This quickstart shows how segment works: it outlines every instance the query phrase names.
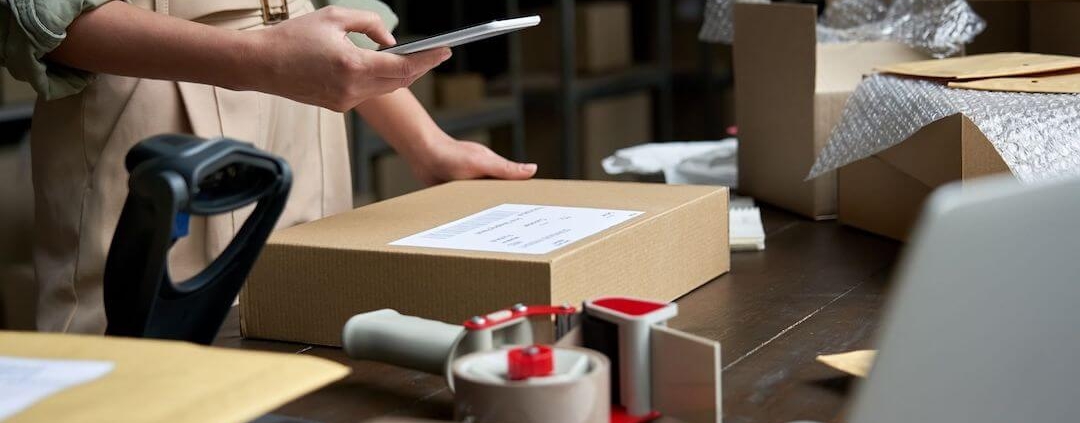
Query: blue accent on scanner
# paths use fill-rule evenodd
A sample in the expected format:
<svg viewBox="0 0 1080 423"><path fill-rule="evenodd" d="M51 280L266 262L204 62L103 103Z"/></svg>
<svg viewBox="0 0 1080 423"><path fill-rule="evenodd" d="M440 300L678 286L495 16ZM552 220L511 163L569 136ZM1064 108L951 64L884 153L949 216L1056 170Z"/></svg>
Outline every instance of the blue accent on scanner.
<svg viewBox="0 0 1080 423"><path fill-rule="evenodd" d="M190 217L188 213L184 212L178 212L175 217L172 234L173 241L185 237L189 234L189 225Z"/></svg>

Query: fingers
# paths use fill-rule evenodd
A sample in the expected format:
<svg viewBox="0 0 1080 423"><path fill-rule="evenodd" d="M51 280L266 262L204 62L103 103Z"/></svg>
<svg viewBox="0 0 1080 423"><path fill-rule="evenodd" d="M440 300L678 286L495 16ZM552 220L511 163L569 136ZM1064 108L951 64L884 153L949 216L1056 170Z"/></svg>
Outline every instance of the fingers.
<svg viewBox="0 0 1080 423"><path fill-rule="evenodd" d="M420 76L449 58L451 53L449 48L439 48L437 49L405 55L401 55L386 53L380 53L370 54L365 57L372 75L377 77L399 79L406 79Z"/></svg>
<svg viewBox="0 0 1080 423"><path fill-rule="evenodd" d="M328 15L329 19L340 25L344 31L362 33L368 36L372 40L381 45L386 46L390 46L396 44L396 40L386 28L381 18L373 12L357 10L341 7L329 6L324 9Z"/></svg>
<svg viewBox="0 0 1080 423"><path fill-rule="evenodd" d="M528 179L534 176L537 170L537 165L533 163L518 163L506 159L493 152L489 152L490 154L485 154L480 165L485 176L497 179L512 180L521 180Z"/></svg>

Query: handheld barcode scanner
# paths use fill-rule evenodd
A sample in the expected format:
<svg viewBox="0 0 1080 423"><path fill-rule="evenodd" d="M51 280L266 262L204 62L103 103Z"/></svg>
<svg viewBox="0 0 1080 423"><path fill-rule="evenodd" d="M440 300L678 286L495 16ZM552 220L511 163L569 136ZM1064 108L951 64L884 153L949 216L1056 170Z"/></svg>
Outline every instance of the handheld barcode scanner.
<svg viewBox="0 0 1080 423"><path fill-rule="evenodd" d="M184 340L204 344L212 342L242 285L284 207L291 184L291 171L284 160L259 150L249 144L226 139L205 140L185 135L161 135L144 140L130 150L125 161L129 175L129 191L108 254L104 276L104 296L108 335ZM187 235L189 215L209 216L233 211L254 203L258 203L231 242L217 258L198 274L186 281L174 282L168 272L168 254L175 241Z"/></svg>

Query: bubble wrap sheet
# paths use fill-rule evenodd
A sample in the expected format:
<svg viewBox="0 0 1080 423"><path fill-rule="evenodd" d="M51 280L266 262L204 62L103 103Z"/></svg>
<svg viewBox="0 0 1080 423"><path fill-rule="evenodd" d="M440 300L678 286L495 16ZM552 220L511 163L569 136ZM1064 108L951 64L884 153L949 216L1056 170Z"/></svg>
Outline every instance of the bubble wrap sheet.
<svg viewBox="0 0 1080 423"><path fill-rule="evenodd" d="M950 88L935 82L884 75L874 75L864 80L849 99L838 123L812 169L808 179L878 153L902 142L923 127L939 119L958 113L964 114L985 134L1017 178L1025 182L1055 179L1080 174L1080 94L1047 94L982 91Z"/></svg>
<svg viewBox="0 0 1080 423"><path fill-rule="evenodd" d="M970 42L985 29L985 22L973 11L965 0L866 0L837 0L821 17L817 26L818 41L825 43L869 41L891 41L900 42L922 50L936 57L948 57L961 52L964 44ZM704 23L698 37L704 41L731 44L734 35L733 12L735 2L767 3L767 0L707 0Z"/></svg>

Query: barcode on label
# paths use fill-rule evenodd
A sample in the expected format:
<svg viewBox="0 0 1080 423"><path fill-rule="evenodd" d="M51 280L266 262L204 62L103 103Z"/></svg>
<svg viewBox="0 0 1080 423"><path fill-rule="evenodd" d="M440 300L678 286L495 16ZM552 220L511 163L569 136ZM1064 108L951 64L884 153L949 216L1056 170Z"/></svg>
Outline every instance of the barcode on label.
<svg viewBox="0 0 1080 423"><path fill-rule="evenodd" d="M452 238L456 236L493 223L519 213L516 211L495 210L476 217L442 229L423 235L423 238L442 240Z"/></svg>

